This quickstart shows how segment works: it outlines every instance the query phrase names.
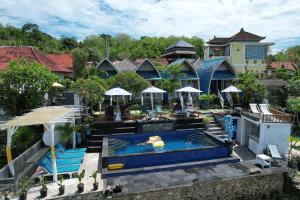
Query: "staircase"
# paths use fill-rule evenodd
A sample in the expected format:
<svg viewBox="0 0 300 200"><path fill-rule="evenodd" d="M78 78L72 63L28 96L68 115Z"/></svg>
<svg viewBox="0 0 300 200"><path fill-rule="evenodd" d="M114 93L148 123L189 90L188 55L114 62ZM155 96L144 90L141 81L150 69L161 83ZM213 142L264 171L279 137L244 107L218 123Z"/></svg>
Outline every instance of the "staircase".
<svg viewBox="0 0 300 200"><path fill-rule="evenodd" d="M96 152L100 153L102 149L102 139L107 136L112 135L128 134L132 134L137 132L137 126L136 122L110 122L104 121L106 122L96 122L92 124L91 125L92 131L91 135L86 136L84 140L83 141L83 146L87 148L87 152Z"/></svg>
<svg viewBox="0 0 300 200"><path fill-rule="evenodd" d="M222 140L228 139L227 138L227 134L226 132L222 127L211 114L212 120L210 120L208 129L204 131L204 132L217 137Z"/></svg>

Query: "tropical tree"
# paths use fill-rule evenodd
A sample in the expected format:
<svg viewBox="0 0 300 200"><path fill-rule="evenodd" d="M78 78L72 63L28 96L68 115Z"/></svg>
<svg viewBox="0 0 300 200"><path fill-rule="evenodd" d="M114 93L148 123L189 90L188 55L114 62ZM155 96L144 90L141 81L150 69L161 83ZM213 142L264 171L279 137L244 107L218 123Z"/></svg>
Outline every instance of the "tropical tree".
<svg viewBox="0 0 300 200"><path fill-rule="evenodd" d="M58 78L45 67L37 62L30 62L26 60L22 59L9 62L8 67L4 70L0 72L0 105L6 109L8 113L13 115L20 114L21 111L31 109L39 106L44 103L44 95L51 90L53 84Z"/></svg>
<svg viewBox="0 0 300 200"><path fill-rule="evenodd" d="M34 143L36 136L34 130L30 127L19 127L14 135L13 134L12 141L12 147L14 151L17 155L22 152L23 152L27 149Z"/></svg>
<svg viewBox="0 0 300 200"><path fill-rule="evenodd" d="M287 102L287 106L288 110L292 112L294 116L294 120L297 124L299 128L300 126L300 122L299 118L300 112L300 97L290 97Z"/></svg>
<svg viewBox="0 0 300 200"><path fill-rule="evenodd" d="M83 50L79 48L77 48L72 50L73 62L73 78L76 79L82 77L83 77L84 73L85 66L88 58L88 54Z"/></svg>
<svg viewBox="0 0 300 200"><path fill-rule="evenodd" d="M216 99L216 95L214 94L203 94L199 96L199 100L205 102L206 104L206 108L209 109L209 106L210 102L214 101Z"/></svg>
<svg viewBox="0 0 300 200"><path fill-rule="evenodd" d="M182 66L179 64L175 64L173 65L168 66L162 65L158 66L158 69L162 75L162 76L166 77L165 79L161 80L159 84L160 86L161 87L169 93L169 95L173 95L175 94L175 90L179 88L181 84L181 78L185 77L184 76L184 74L182 72Z"/></svg>
<svg viewBox="0 0 300 200"><path fill-rule="evenodd" d="M107 89L107 85L105 81L96 76L92 76L85 79L84 78L80 78L71 84L71 88L77 93L78 93L81 98L82 103L86 106L91 106L91 108L96 105L104 99L104 94Z"/></svg>
<svg viewBox="0 0 300 200"><path fill-rule="evenodd" d="M247 106L252 102L261 102L263 99L267 94L268 93L267 88L263 83L259 82L255 75L255 74L250 71L246 71L245 73L238 74L237 79L235 82L235 84L238 88L242 90L243 93L242 102L245 106Z"/></svg>
<svg viewBox="0 0 300 200"><path fill-rule="evenodd" d="M146 80L140 76L136 73L131 71L125 71L127 72L122 72L108 79L107 80L107 81L109 88L120 87L134 94L138 94L143 90L150 86L150 83Z"/></svg>

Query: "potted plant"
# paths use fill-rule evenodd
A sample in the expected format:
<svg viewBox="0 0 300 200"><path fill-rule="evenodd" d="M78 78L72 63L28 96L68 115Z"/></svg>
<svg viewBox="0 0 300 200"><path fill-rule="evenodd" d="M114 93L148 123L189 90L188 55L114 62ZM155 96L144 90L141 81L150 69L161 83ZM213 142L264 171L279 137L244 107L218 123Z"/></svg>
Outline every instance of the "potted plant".
<svg viewBox="0 0 300 200"><path fill-rule="evenodd" d="M91 121L92 122L91 118L87 117L86 118L85 117L83 121L85 132L86 130L86 135L91 135L92 129L90 126Z"/></svg>
<svg viewBox="0 0 300 200"><path fill-rule="evenodd" d="M94 180L93 187L95 191L98 190L98 183L96 179L97 179L97 176L98 170L97 170L93 171L93 172L91 177L95 179Z"/></svg>
<svg viewBox="0 0 300 200"><path fill-rule="evenodd" d="M206 116L203 118L203 122L206 129L209 129L209 125L211 120L212 120L212 117Z"/></svg>
<svg viewBox="0 0 300 200"><path fill-rule="evenodd" d="M22 200L26 200L27 198L27 189L29 185L29 179L26 175L25 177L21 177L19 181L19 185L18 183L20 190L19 195L19 199Z"/></svg>
<svg viewBox="0 0 300 200"><path fill-rule="evenodd" d="M81 182L85 175L85 170L82 170L78 175L77 173L77 177L79 181L79 184L77 185L78 191L78 193L82 193L84 190L84 183Z"/></svg>
<svg viewBox="0 0 300 200"><path fill-rule="evenodd" d="M44 176L42 176L40 180L41 189L40 190L40 197L43 198L47 196L47 193L46 180Z"/></svg>
<svg viewBox="0 0 300 200"><path fill-rule="evenodd" d="M59 178L59 184L58 182L59 190L59 195L63 195L65 191L65 185L63 185L63 175L59 175L58 180Z"/></svg>

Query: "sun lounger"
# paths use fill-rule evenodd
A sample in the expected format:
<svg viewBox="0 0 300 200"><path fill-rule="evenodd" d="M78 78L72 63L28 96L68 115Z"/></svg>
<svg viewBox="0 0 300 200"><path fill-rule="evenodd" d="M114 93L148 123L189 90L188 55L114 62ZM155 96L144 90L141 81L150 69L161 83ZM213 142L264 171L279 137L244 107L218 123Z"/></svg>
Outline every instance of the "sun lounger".
<svg viewBox="0 0 300 200"><path fill-rule="evenodd" d="M57 173L62 174L66 173L67 174L71 173L78 172L80 167L80 164L63 165L57 163ZM51 160L47 159L43 159L40 163L40 164L48 173L52 174L53 172L52 164Z"/></svg>
<svg viewBox="0 0 300 200"><path fill-rule="evenodd" d="M162 114L166 114L166 112L162 110L161 105L156 105L155 110L157 114L162 115Z"/></svg>
<svg viewBox="0 0 300 200"><path fill-rule="evenodd" d="M268 145L267 150L268 148L268 152L272 159L275 164L279 164L276 162L279 160L284 160L284 159L280 154L276 145Z"/></svg>
<svg viewBox="0 0 300 200"><path fill-rule="evenodd" d="M58 150L58 149L56 149L55 154L58 159L66 159L77 158L81 158L79 159L83 160L84 154L85 153L78 152L80 153L73 152L75 153L63 153ZM49 152L46 154L50 155L51 153Z"/></svg>
<svg viewBox="0 0 300 200"><path fill-rule="evenodd" d="M81 158L77 158L63 159L56 158L56 163L59 164L65 165L76 164L81 164L82 160ZM46 154L46 156L41 159L47 159L51 160L51 156L50 154Z"/></svg>
<svg viewBox="0 0 300 200"><path fill-rule="evenodd" d="M251 103L250 105L249 103L250 108L252 112L252 113L256 114L260 114L259 108L258 108L257 104L255 104Z"/></svg>
<svg viewBox="0 0 300 200"><path fill-rule="evenodd" d="M81 152L85 153L86 152L86 148L79 148L69 149L65 149L65 148L62 144L58 143L60 144L56 144L55 147L60 150L64 153L76 153L80 152L83 153Z"/></svg>
<svg viewBox="0 0 300 200"><path fill-rule="evenodd" d="M263 114L266 115L273 115L269 110L268 105L266 104L259 104L260 109Z"/></svg>

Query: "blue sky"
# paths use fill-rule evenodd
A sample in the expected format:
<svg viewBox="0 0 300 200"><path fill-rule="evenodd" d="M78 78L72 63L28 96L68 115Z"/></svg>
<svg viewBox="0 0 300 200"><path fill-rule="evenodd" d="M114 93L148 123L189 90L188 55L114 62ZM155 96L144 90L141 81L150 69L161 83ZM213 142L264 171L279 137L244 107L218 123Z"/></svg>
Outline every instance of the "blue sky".
<svg viewBox="0 0 300 200"><path fill-rule="evenodd" d="M151 36L167 36L172 35L183 36L181 35L190 36L196 35L202 38L206 41L215 35L221 37L230 36L239 31L241 27L250 32L263 36L267 36L266 42L276 42L271 51L276 52L291 46L300 44L300 0L187 0L1 0L0 7L0 22L3 24L9 24L17 26L21 26L27 22L35 23L39 25L40 29L57 37L63 36L74 36L78 39L83 39L85 36L93 34L106 33L114 34L119 33L125 33L137 38L144 35Z"/></svg>

